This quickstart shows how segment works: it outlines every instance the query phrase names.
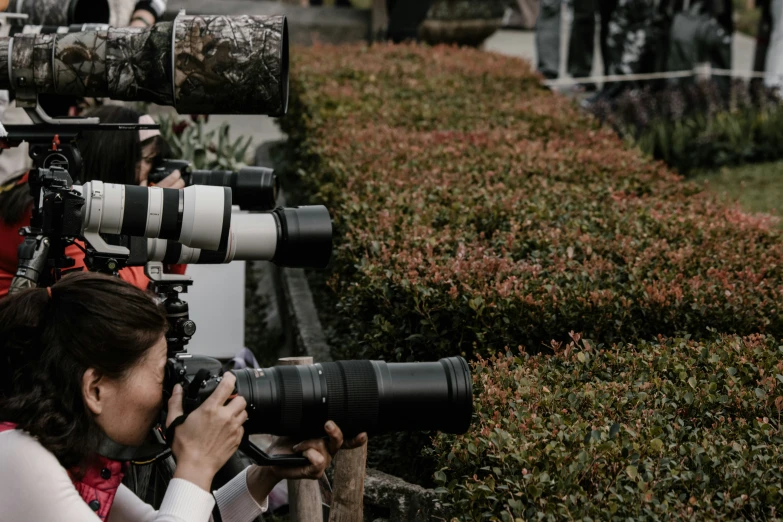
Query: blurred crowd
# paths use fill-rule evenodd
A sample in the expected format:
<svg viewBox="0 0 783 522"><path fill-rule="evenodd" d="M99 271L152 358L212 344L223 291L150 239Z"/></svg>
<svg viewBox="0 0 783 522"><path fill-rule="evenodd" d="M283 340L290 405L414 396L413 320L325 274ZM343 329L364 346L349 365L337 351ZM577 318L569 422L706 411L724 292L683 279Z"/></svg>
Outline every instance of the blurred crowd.
<svg viewBox="0 0 783 522"><path fill-rule="evenodd" d="M558 79L561 62L561 19L564 1L568 3L572 13L565 71L573 78L586 78L592 76L596 33L599 41L598 47L603 64L602 75L630 75L694 70L698 65L709 64L712 69L732 70L732 38L734 31L734 6L731 0L540 0L535 28L538 59L537 68L548 79ZM783 0L763 0L758 42L754 70L765 71L764 83L769 87L781 87L783 83ZM594 98L612 98L636 82L606 82ZM580 83L574 89L589 92L598 90L594 83ZM688 80L672 78L666 81L670 84Z"/></svg>

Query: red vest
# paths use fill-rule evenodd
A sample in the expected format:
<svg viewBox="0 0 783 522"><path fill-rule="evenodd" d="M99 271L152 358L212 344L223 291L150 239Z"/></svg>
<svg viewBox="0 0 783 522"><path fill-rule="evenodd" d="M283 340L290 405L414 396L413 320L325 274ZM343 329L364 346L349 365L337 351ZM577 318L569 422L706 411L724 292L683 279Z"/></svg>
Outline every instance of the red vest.
<svg viewBox="0 0 783 522"><path fill-rule="evenodd" d="M69 471L71 478L76 489L82 498L101 520L105 522L108 518L113 502L124 475L124 466L122 462L111 460L100 456L95 464L87 469L81 480L76 480L73 474ZM0 433L15 429L15 423L0 422Z"/></svg>

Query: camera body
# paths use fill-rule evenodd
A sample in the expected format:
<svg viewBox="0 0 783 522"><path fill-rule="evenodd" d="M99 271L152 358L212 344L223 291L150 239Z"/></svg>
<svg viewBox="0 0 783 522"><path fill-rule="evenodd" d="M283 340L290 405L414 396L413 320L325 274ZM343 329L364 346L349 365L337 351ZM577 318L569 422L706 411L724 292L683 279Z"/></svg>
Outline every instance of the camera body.
<svg viewBox="0 0 783 522"><path fill-rule="evenodd" d="M217 170L199 170L193 169L191 163L185 160L175 159L159 159L153 167L148 177L149 183L159 183L174 172L179 171L186 186L199 185L218 186L231 188L233 201L241 210L255 212L265 212L273 210L276 206L279 184L278 180L273 170L265 167L243 167L239 171Z"/></svg>
<svg viewBox="0 0 783 522"><path fill-rule="evenodd" d="M151 183L158 183L178 170L180 173L186 185L190 185L189 181L192 170L191 164L188 160L170 159L160 159L155 163L148 176L148 181Z"/></svg>

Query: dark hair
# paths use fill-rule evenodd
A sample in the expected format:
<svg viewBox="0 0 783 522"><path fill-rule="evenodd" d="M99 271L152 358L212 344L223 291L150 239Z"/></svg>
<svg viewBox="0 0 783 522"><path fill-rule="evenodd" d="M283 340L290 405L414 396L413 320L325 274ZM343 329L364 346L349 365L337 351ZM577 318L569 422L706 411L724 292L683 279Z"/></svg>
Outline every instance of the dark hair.
<svg viewBox="0 0 783 522"><path fill-rule="evenodd" d="M79 139L78 145L83 159L83 177L78 181L98 180L111 183L136 185L136 167L141 158L141 146L139 136L139 131L133 131L92 131L84 132ZM123 106L113 105L104 105L89 112L86 116L99 117L102 123L137 123L141 114L134 110Z"/></svg>
<svg viewBox="0 0 783 522"><path fill-rule="evenodd" d="M95 455L102 433L83 401L82 380L86 369L93 368L108 378L121 378L142 359L168 328L165 313L153 300L151 295L117 278L89 272L79 272L67 276L51 287L51 299L45 288L27 290L0 301L0 362L5 368L0 371L0 421L12 422L38 439L41 444L56 456L65 469L86 466Z"/></svg>
<svg viewBox="0 0 783 522"><path fill-rule="evenodd" d="M0 187L0 217L6 225L11 226L18 224L22 219L32 204L32 198L30 194L30 189L28 183L18 183L24 174L21 174Z"/></svg>

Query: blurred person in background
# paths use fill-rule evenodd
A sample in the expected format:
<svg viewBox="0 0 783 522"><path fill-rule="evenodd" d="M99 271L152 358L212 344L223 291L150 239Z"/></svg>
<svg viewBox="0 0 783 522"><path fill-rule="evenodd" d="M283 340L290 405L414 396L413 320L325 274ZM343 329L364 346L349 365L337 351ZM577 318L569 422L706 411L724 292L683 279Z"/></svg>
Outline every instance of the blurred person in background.
<svg viewBox="0 0 783 522"><path fill-rule="evenodd" d="M569 40L566 71L572 78L585 78L592 74L594 55L596 21L600 19L599 37L601 53L604 65L604 73L607 73L609 65L608 54L609 21L612 13L616 6L617 0L572 0L573 16ZM562 0L542 0L536 28L537 69L548 79L558 79L561 59L560 54ZM593 91L597 87L591 83L577 88L577 90Z"/></svg>
<svg viewBox="0 0 783 522"><path fill-rule="evenodd" d="M388 21L387 38L394 43L400 43L406 41L418 41L418 28L425 19L432 4L432 0L387 0L386 2Z"/></svg>
<svg viewBox="0 0 783 522"><path fill-rule="evenodd" d="M765 67L764 83L766 87L780 90L783 86L783 0L768 0L767 7L770 26L769 38L764 59Z"/></svg>

